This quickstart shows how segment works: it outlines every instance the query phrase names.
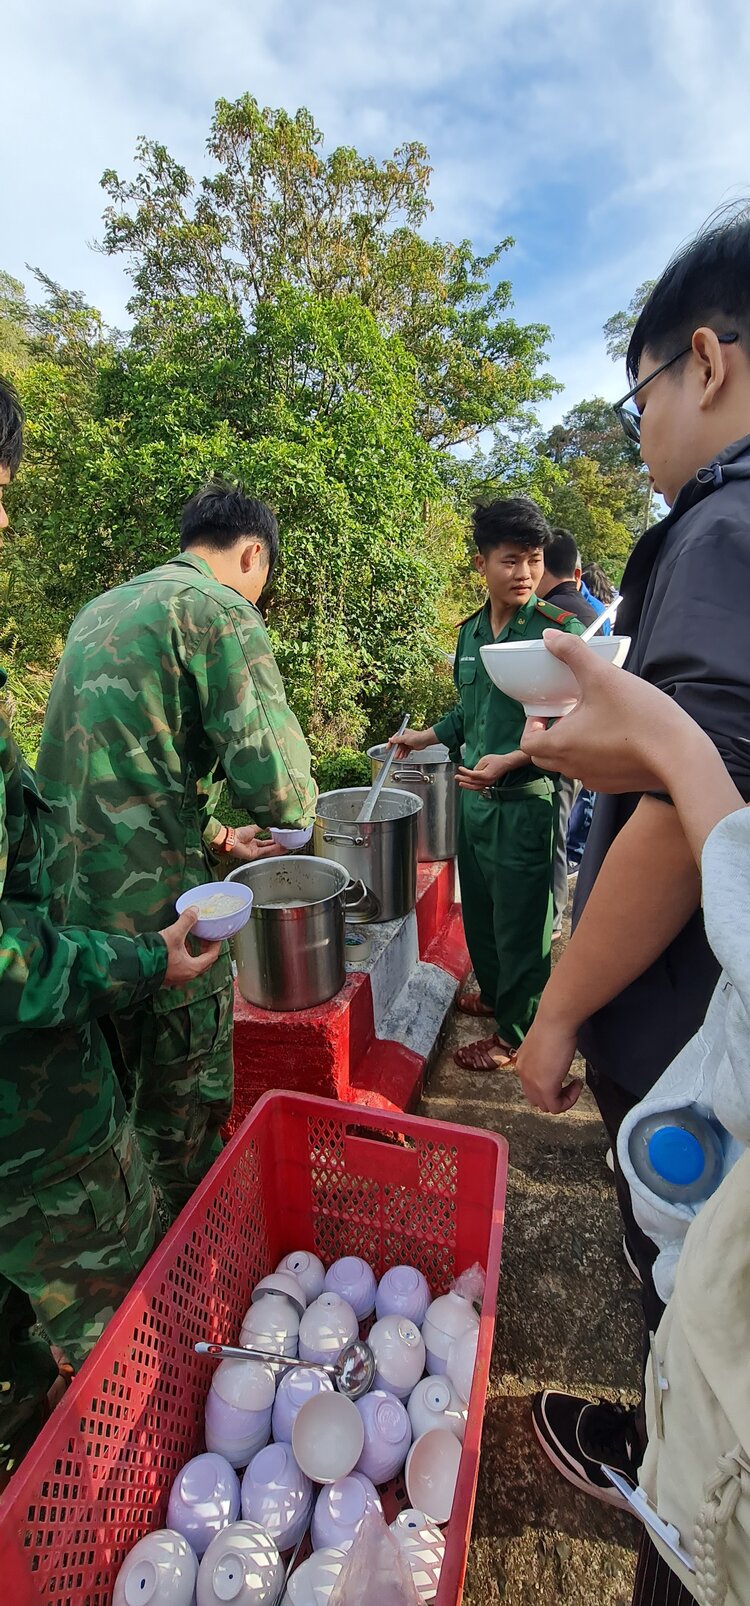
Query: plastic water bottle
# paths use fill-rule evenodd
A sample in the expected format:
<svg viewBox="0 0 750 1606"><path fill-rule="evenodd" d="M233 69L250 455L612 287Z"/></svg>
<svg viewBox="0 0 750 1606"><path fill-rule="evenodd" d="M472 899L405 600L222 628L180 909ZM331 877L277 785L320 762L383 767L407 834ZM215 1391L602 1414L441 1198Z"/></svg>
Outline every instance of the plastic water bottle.
<svg viewBox="0 0 750 1606"><path fill-rule="evenodd" d="M718 1187L726 1170L721 1126L692 1107L645 1116L632 1130L629 1140L629 1157L638 1177L659 1198L672 1203L693 1204L704 1202Z"/></svg>

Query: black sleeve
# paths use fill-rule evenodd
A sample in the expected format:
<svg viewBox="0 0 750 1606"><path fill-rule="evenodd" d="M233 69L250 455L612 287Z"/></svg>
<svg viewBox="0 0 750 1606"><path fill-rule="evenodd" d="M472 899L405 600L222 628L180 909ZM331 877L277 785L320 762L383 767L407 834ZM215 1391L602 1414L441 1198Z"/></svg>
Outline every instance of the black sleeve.
<svg viewBox="0 0 750 1606"><path fill-rule="evenodd" d="M750 506L746 526L735 517L717 514L709 528L676 555L640 669L641 676L670 695L712 739L745 801L750 800Z"/></svg>

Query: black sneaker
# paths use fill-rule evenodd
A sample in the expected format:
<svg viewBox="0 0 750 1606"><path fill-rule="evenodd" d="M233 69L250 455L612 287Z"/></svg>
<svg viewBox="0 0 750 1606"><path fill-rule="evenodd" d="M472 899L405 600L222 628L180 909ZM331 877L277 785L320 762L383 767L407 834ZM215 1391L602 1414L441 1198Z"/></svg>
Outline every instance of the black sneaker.
<svg viewBox="0 0 750 1606"><path fill-rule="evenodd" d="M546 1390L535 1396L532 1406L532 1420L535 1433L545 1453L556 1468L573 1486L607 1504L623 1510L630 1510L625 1498L611 1483L602 1469L603 1464L611 1467L622 1475L634 1489L637 1485L637 1472L642 1454L635 1428L635 1411L601 1399L598 1403L553 1390Z"/></svg>

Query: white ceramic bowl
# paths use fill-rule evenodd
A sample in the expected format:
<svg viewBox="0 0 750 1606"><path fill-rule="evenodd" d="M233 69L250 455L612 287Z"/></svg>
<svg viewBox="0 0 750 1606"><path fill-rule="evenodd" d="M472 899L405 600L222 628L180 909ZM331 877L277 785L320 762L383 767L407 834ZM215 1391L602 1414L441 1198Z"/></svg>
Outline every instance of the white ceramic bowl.
<svg viewBox="0 0 750 1606"><path fill-rule="evenodd" d="M301 1407L320 1393L334 1391L333 1380L321 1369L299 1367L285 1373L280 1379L272 1414L272 1429L274 1440L291 1444L294 1423Z"/></svg>
<svg viewBox="0 0 750 1606"><path fill-rule="evenodd" d="M454 1339L449 1348L446 1364L446 1376L454 1386L460 1398L468 1404L476 1365L479 1331L478 1327L469 1329Z"/></svg>
<svg viewBox="0 0 750 1606"><path fill-rule="evenodd" d="M253 898L253 890L236 882L229 886L219 881L200 885L181 894L174 905L179 916L186 908L207 903L215 899L227 902L230 906L230 912L206 918L198 918L190 934L204 941L225 940L235 935L246 925L251 913Z"/></svg>
<svg viewBox="0 0 750 1606"><path fill-rule="evenodd" d="M167 1511L167 1527L183 1535L199 1559L215 1536L238 1518L240 1506L240 1487L236 1472L221 1454L209 1452L198 1456L186 1463L174 1480L170 1492Z"/></svg>
<svg viewBox="0 0 750 1606"><path fill-rule="evenodd" d="M364 1423L365 1436L364 1447L355 1469L365 1474L377 1486L386 1483L400 1471L404 1464L412 1439L411 1421L402 1402L389 1392L375 1388L354 1403Z"/></svg>
<svg viewBox="0 0 750 1606"><path fill-rule="evenodd" d="M332 1547L348 1551L362 1522L370 1510L375 1509L382 1513L382 1507L378 1493L369 1479L360 1473L356 1472L331 1484L322 1490L315 1504L311 1529L312 1544L315 1550Z"/></svg>
<svg viewBox="0 0 750 1606"><path fill-rule="evenodd" d="M239 1340L241 1346L257 1348L289 1357L296 1357L300 1324L299 1314L286 1296L270 1293L264 1295L251 1305L244 1317Z"/></svg>
<svg viewBox="0 0 750 1606"><path fill-rule="evenodd" d="M274 841L286 851L294 851L300 849L308 843L312 835L313 828L311 824L308 828L287 828L269 827L270 834Z"/></svg>
<svg viewBox="0 0 750 1606"><path fill-rule="evenodd" d="M373 1270L364 1260L356 1256L348 1256L335 1261L327 1271L325 1279L325 1291L337 1293L351 1306L359 1323L371 1315L375 1308L377 1285Z"/></svg>
<svg viewBox="0 0 750 1606"><path fill-rule="evenodd" d="M447 1523L451 1514L462 1450L458 1439L447 1429L437 1428L422 1436L413 1444L406 1461L405 1479L408 1496L414 1508L423 1512L439 1525Z"/></svg>
<svg viewBox="0 0 750 1606"><path fill-rule="evenodd" d="M251 1297L251 1303L256 1303L267 1294L279 1294L286 1297L290 1301L300 1317L304 1314L308 1301L303 1286L295 1274L288 1270L272 1273L266 1276L256 1285Z"/></svg>
<svg viewBox="0 0 750 1606"><path fill-rule="evenodd" d="M311 1480L300 1470L289 1444L274 1443L259 1451L247 1468L242 1483L241 1494L243 1519L257 1523L271 1536L281 1552L292 1549L307 1531L313 1507L313 1490Z"/></svg>
<svg viewBox="0 0 750 1606"><path fill-rule="evenodd" d="M407 1558L417 1592L422 1600L433 1601L436 1597L445 1550L445 1540L439 1526L422 1512L412 1509L403 1510L390 1527Z"/></svg>
<svg viewBox="0 0 750 1606"><path fill-rule="evenodd" d="M480 652L486 671L496 686L515 701L522 703L527 716L558 717L571 711L579 697L578 685L570 669L547 650L543 639L517 642L494 643L482 646ZM618 666L623 665L630 646L630 637L597 635L585 645L603 661Z"/></svg>
<svg viewBox="0 0 750 1606"><path fill-rule="evenodd" d="M237 1606L276 1606L283 1586L284 1570L278 1548L272 1539L255 1522L239 1521L226 1529L214 1539L202 1559L198 1573L196 1593L196 1606L221 1606L229 1600Z"/></svg>
<svg viewBox="0 0 750 1606"><path fill-rule="evenodd" d="M425 1346L418 1328L406 1318L395 1316L387 1316L376 1322L370 1331L368 1342L375 1357L376 1367L374 1386L392 1393L402 1400L406 1399L421 1378L425 1365Z"/></svg>
<svg viewBox="0 0 750 1606"><path fill-rule="evenodd" d="M134 1546L125 1559L116 1577L112 1599L113 1606L193 1606L198 1564L193 1551L185 1538L175 1531L164 1529L148 1533Z"/></svg>
<svg viewBox="0 0 750 1606"><path fill-rule="evenodd" d="M316 1551L291 1574L280 1606L326 1606L346 1558L346 1552L340 1549L328 1547Z"/></svg>
<svg viewBox="0 0 750 1606"><path fill-rule="evenodd" d="M468 1330L476 1330L479 1326L479 1318L470 1300L452 1290L433 1301L427 1312L422 1328L422 1333L426 1350L426 1363L428 1371L433 1374L446 1374L447 1359L453 1340Z"/></svg>
<svg viewBox="0 0 750 1606"><path fill-rule="evenodd" d="M317 1299L324 1290L325 1278L325 1268L318 1256L307 1250L295 1250L287 1254L280 1262L276 1269L278 1272L287 1271L296 1276L304 1291L308 1304Z"/></svg>
<svg viewBox="0 0 750 1606"><path fill-rule="evenodd" d="M462 1443L465 1435L467 1412L466 1405L447 1376L436 1376L428 1375L419 1382L409 1398L407 1409L414 1440L436 1428L448 1428Z"/></svg>
<svg viewBox="0 0 750 1606"><path fill-rule="evenodd" d="M411 1320L417 1327L421 1327L432 1297L426 1280L421 1272L413 1266L400 1265L387 1270L378 1286L376 1298L376 1315L379 1320L388 1315L401 1315Z"/></svg>
<svg viewBox="0 0 750 1606"><path fill-rule="evenodd" d="M363 1451L365 1440L364 1425L356 1404L341 1394L324 1392L310 1399L298 1412L292 1429L292 1447L297 1464L315 1483L328 1484L346 1476L354 1469Z"/></svg>
<svg viewBox="0 0 750 1606"><path fill-rule="evenodd" d="M337 1294L326 1291L308 1307L299 1324L299 1358L316 1363L331 1363L336 1361L344 1348L358 1336L359 1324L351 1305Z"/></svg>

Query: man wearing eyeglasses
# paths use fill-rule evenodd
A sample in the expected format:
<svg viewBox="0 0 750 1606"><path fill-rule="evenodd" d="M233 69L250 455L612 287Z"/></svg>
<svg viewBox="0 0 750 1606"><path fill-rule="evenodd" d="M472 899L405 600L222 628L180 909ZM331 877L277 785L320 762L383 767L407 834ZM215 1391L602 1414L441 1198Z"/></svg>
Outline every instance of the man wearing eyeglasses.
<svg viewBox="0 0 750 1606"><path fill-rule="evenodd" d="M614 408L629 438L640 441L642 458L671 511L638 542L625 571L617 630L633 637L627 668L672 696L711 737L744 799L750 796L750 209L743 207L714 220L674 259L655 286L634 329L626 361L632 388ZM700 906L699 876L675 811L653 776L644 773L640 793L599 797L578 882L572 939L542 997L539 1012L516 1061L527 1097L541 1109L560 1113L575 1104L582 1083L566 1080L577 1048L587 1061L587 1081L596 1099L615 1154L617 1131L627 1111L643 1097L701 1024L719 972L706 940ZM635 1482L645 1440L640 1413L547 1390L533 1402L533 1426L547 1455L569 1482L609 1504L625 1505L602 1470L608 1464ZM656 1330L662 1309L650 1276L655 1249L633 1220L626 1185L615 1170L627 1244L642 1281L646 1335Z"/></svg>

